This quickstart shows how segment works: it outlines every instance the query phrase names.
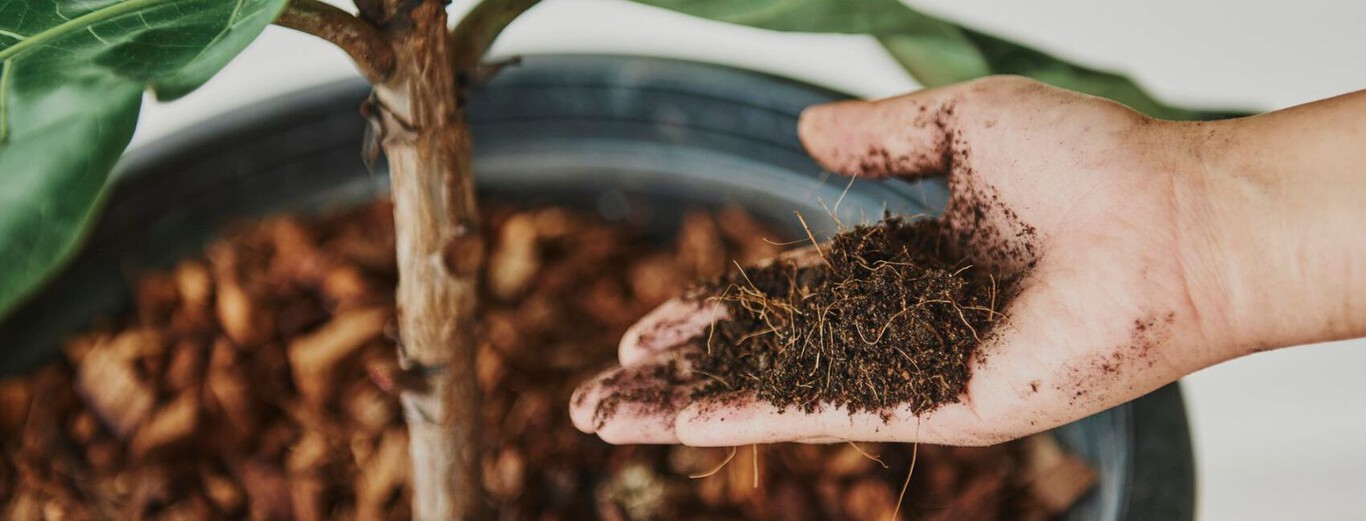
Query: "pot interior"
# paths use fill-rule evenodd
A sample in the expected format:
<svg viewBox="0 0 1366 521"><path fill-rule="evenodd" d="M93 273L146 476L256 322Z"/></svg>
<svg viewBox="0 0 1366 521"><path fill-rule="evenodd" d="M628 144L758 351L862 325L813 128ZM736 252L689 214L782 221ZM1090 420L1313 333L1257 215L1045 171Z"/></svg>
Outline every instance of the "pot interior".
<svg viewBox="0 0 1366 521"><path fill-rule="evenodd" d="M804 235L793 212L800 212L818 235L833 233L839 226L873 221L884 213L931 214L940 211L947 194L942 182L850 181L825 173L804 154L795 134L797 116L805 106L844 97L809 85L732 69L656 59L582 56L529 58L476 93L470 103L481 197L524 205L555 204L594 211L609 220L629 220L665 240L687 211L736 204L797 237ZM64 336L118 310L128 302L127 280L141 269L168 266L181 256L195 253L222 225L240 218L287 211L315 211L358 203L384 193L387 175L369 171L359 159L364 123L357 109L368 88L357 80L318 88L219 117L126 159L100 223L79 258L41 294L0 325L5 352L0 374L23 372L54 356ZM1068 513L1069 520L1190 519L1193 515L1193 473L1188 430L1178 388L1173 384L1148 396L1055 430L1068 449L1088 460L1100 474L1099 485Z"/></svg>

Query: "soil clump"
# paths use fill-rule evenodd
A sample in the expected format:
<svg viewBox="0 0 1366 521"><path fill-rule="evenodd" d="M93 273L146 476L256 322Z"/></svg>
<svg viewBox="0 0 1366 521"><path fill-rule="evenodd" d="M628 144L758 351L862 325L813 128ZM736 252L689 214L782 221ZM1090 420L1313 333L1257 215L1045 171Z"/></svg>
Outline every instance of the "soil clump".
<svg viewBox="0 0 1366 521"><path fill-rule="evenodd" d="M692 362L703 373L715 378L694 392L694 398L750 392L775 405L812 412L826 404L846 407L851 414L866 411L885 415L889 409L905 405L916 415L959 400L972 373L968 362L994 322L1001 319L996 278L949 256L939 220L908 221L890 216L878 224L858 226L815 248L819 263L785 258L760 267L736 268L702 290L729 313L694 341L707 346Z"/></svg>

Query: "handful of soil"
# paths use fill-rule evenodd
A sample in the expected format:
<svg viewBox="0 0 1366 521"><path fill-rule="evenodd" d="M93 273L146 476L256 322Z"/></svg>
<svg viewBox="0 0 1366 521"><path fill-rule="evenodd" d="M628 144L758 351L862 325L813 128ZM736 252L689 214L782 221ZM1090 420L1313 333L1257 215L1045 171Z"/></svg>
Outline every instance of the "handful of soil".
<svg viewBox="0 0 1366 521"><path fill-rule="evenodd" d="M784 258L764 267L736 270L703 288L730 311L697 341L708 347L693 363L703 373L717 377L695 392L695 397L707 397L752 390L762 400L811 413L825 403L846 407L851 412L885 412L904 403L917 414L957 401L970 376L969 359L998 314L996 278L947 255L939 220L907 221L890 216L876 225L860 226L839 235L816 251L825 262L807 266Z"/></svg>

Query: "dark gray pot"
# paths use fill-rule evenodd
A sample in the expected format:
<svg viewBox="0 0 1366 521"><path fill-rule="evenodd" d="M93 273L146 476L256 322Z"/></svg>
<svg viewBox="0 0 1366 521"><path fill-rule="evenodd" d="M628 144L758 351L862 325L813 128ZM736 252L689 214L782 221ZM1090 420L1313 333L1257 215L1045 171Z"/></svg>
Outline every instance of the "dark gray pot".
<svg viewBox="0 0 1366 521"><path fill-rule="evenodd" d="M685 210L738 202L774 223L795 223L792 212L800 210L817 229L828 231L834 226L819 202L833 206L847 183L829 178L803 153L795 134L796 117L804 106L845 96L807 85L739 70L659 59L575 56L530 58L498 77L471 100L480 187L485 197L593 208L609 218L643 219L654 234L669 234ZM386 176L368 173L358 158L364 124L356 109L369 89L358 82L344 82L275 100L222 116L127 159L99 224L78 259L40 295L0 325L4 354L0 374L20 373L55 355L61 339L99 316L114 313L129 302L125 276L147 267L164 266L199 249L225 221L273 212L306 211L358 202L385 190ZM1174 383L1142 398L1056 430L1061 441L1100 470L1100 485L1069 513L1069 520L1188 520L1193 517L1194 473L1189 433L1179 388ZM942 183L887 181L855 183L838 209L843 222L858 222L888 211L913 214L939 212L946 195Z"/></svg>

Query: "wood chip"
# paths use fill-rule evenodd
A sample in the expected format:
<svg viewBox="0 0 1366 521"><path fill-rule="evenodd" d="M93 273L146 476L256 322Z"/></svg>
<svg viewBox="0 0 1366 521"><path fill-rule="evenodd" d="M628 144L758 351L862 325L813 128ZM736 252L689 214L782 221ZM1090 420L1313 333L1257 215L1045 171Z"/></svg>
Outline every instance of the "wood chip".
<svg viewBox="0 0 1366 521"><path fill-rule="evenodd" d="M10 434L18 430L27 416L28 409L31 398L31 381L26 378L8 378L0 381L0 438L8 438Z"/></svg>
<svg viewBox="0 0 1366 521"><path fill-rule="evenodd" d="M168 329L187 334L212 330L215 326L214 282L209 268L201 262L188 260L179 264L173 272L174 279L180 298L180 304L172 314Z"/></svg>
<svg viewBox="0 0 1366 521"><path fill-rule="evenodd" d="M182 391L199 387L203 379L203 373L206 363L207 349L197 341L186 339L178 343L175 348L171 350L163 378L164 385L171 391Z"/></svg>
<svg viewBox="0 0 1366 521"><path fill-rule="evenodd" d="M26 487L19 490L10 501L3 518L17 521L24 520L43 520L48 519L44 512L45 500L38 490Z"/></svg>
<svg viewBox="0 0 1366 521"><path fill-rule="evenodd" d="M100 428L99 422L91 411L81 411L74 416L70 422L69 435L72 441L79 444L87 444L93 442L100 433Z"/></svg>
<svg viewBox="0 0 1366 521"><path fill-rule="evenodd" d="M86 355L97 346L107 342L112 335L106 333L96 332L91 332L68 340L63 347L63 353L72 366L79 367Z"/></svg>
<svg viewBox="0 0 1366 521"><path fill-rule="evenodd" d="M661 254L641 258L631 266L629 276L632 292L642 303L651 307L658 305L682 292L685 288L684 279L678 271L678 264L672 255Z"/></svg>
<svg viewBox="0 0 1366 521"><path fill-rule="evenodd" d="M1062 513L1093 487L1098 478L1096 472L1081 459L1064 451L1051 434L1042 434L1029 437L1023 440L1026 456L1025 478L1029 484L1029 491L1042 506L1052 514Z"/></svg>
<svg viewBox="0 0 1366 521"><path fill-rule="evenodd" d="M329 300L334 303L337 309L347 310L368 304L373 304L376 299L377 290L368 281L362 272L354 266L348 265L337 265L323 278L322 290Z"/></svg>
<svg viewBox="0 0 1366 521"><path fill-rule="evenodd" d="M124 450L120 443L111 438L105 438L92 441L85 447L86 460L94 470L101 472L106 472L118 466L122 460Z"/></svg>
<svg viewBox="0 0 1366 521"><path fill-rule="evenodd" d="M239 345L255 345L263 342L268 338L269 330L265 323L268 319L256 312L252 300L236 281L224 281L217 295L216 310L219 322L229 337Z"/></svg>
<svg viewBox="0 0 1366 521"><path fill-rule="evenodd" d="M338 315L313 333L297 338L289 344L288 353L295 384L306 401L312 405L319 406L324 403L335 385L333 371L336 365L347 357L355 353L368 342L375 340L381 335L389 318L389 312L381 307L346 312Z"/></svg>
<svg viewBox="0 0 1366 521"><path fill-rule="evenodd" d="M218 510L226 515L231 516L239 513L245 504L245 497L241 488L224 474L205 466L200 470L199 475L204 494L214 506Z"/></svg>
<svg viewBox="0 0 1366 521"><path fill-rule="evenodd" d="M342 407L346 418L355 424L361 433L372 435L377 435L386 427L395 421L397 412L391 397L381 390L371 382L362 380L351 383L348 390L343 394Z"/></svg>
<svg viewBox="0 0 1366 521"><path fill-rule="evenodd" d="M258 345L269 340L274 329L274 322L269 310L254 299L243 286L238 273L238 256L227 244L220 244L211 248L209 256L217 285L215 310L220 326L230 339L240 346L249 346Z"/></svg>
<svg viewBox="0 0 1366 521"><path fill-rule="evenodd" d="M138 279L134 294L139 321L143 326L152 326L166 323L177 304L179 297L175 280L168 274L146 274Z"/></svg>
<svg viewBox="0 0 1366 521"><path fill-rule="evenodd" d="M213 282L209 269L203 263L191 260L180 263L176 268L173 275L177 289L184 306L193 309L206 309L212 304Z"/></svg>
<svg viewBox="0 0 1366 521"><path fill-rule="evenodd" d="M306 431L291 448L286 459L286 468L292 474L307 474L322 468L332 451L324 435L316 431Z"/></svg>
<svg viewBox="0 0 1366 521"><path fill-rule="evenodd" d="M504 224L498 237L497 244L488 262L488 286L495 296L505 301L512 300L523 292L531 282L540 268L541 262L535 216L528 213L519 213L514 215Z"/></svg>
<svg viewBox="0 0 1366 521"><path fill-rule="evenodd" d="M779 237L774 237L769 229L761 224L748 212L739 206L728 205L716 215L715 220L723 235L726 239L739 246L739 253L735 258L741 265L750 265L774 257L786 248L778 243Z"/></svg>
<svg viewBox="0 0 1366 521"><path fill-rule="evenodd" d="M683 276L694 278L710 278L718 276L726 269L729 259L725 252L725 246L715 221L708 215L699 213L686 216L680 229L677 241L679 261L686 271Z"/></svg>
<svg viewBox="0 0 1366 521"><path fill-rule="evenodd" d="M840 444L839 449L832 449L833 453L825 459L824 471L826 475L835 478L841 478L866 474L879 466L877 462L873 461L850 443Z"/></svg>
<svg viewBox="0 0 1366 521"><path fill-rule="evenodd" d="M509 371L502 357L495 352L491 343L485 342L480 344L476 359L476 375L481 392L485 394L490 394L498 387L504 383Z"/></svg>
<svg viewBox="0 0 1366 521"><path fill-rule="evenodd" d="M238 468L238 482L243 484L247 500L248 518L254 521L279 520L290 519L293 514L293 499L289 481L277 466L258 461L247 461Z"/></svg>
<svg viewBox="0 0 1366 521"><path fill-rule="evenodd" d="M497 499L505 501L514 500L522 494L525 479L526 463L519 448L505 447L486 456L484 463L484 484L485 490Z"/></svg>
<svg viewBox="0 0 1366 521"><path fill-rule="evenodd" d="M896 521L900 516L893 517L893 513L896 509L897 494L885 480L873 479L862 479L849 486L844 495L843 500L844 511L848 514L851 519L862 521Z"/></svg>
<svg viewBox="0 0 1366 521"><path fill-rule="evenodd" d="M146 348L145 343L157 342L153 336L134 329L95 347L82 359L76 378L77 389L104 423L120 438L127 439L154 408L155 398L153 387L140 376L136 368L136 356Z"/></svg>
<svg viewBox="0 0 1366 521"><path fill-rule="evenodd" d="M329 519L328 513L330 509L325 503L326 486L322 478L310 475L293 477L290 481L290 491L294 517L295 521L324 521Z"/></svg>
<svg viewBox="0 0 1366 521"><path fill-rule="evenodd" d="M361 475L356 482L356 510L358 519L377 519L382 518L386 501L396 490L407 484L410 477L410 467L408 449L408 436L404 429L394 428L385 432L373 453L360 467Z"/></svg>
<svg viewBox="0 0 1366 521"><path fill-rule="evenodd" d="M120 505L122 512L117 518L144 520L148 518L145 514L155 506L166 505L173 496L172 490L175 484L171 480L166 468L161 466L138 467L124 475L125 483L128 488L128 499Z"/></svg>
<svg viewBox="0 0 1366 521"><path fill-rule="evenodd" d="M155 515L147 518L156 521L197 521L209 518L213 512L208 500L197 494L191 494L178 499Z"/></svg>
<svg viewBox="0 0 1366 521"><path fill-rule="evenodd" d="M138 430L129 447L130 456L136 460L144 459L150 453L173 447L190 439L198 426L199 414L199 399L195 392L186 392L159 410Z"/></svg>
<svg viewBox="0 0 1366 521"><path fill-rule="evenodd" d="M236 351L226 340L219 340L211 349L210 362L205 385L205 389L209 404L214 409L226 428L226 432L217 433L233 441L232 445L244 445L256 435L260 420L256 413L257 407L251 396L244 367L239 363Z"/></svg>

